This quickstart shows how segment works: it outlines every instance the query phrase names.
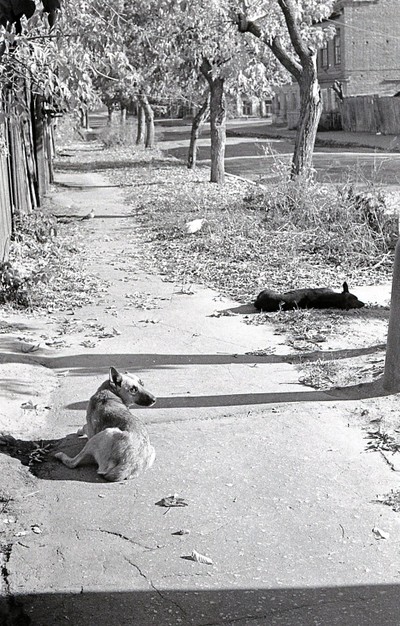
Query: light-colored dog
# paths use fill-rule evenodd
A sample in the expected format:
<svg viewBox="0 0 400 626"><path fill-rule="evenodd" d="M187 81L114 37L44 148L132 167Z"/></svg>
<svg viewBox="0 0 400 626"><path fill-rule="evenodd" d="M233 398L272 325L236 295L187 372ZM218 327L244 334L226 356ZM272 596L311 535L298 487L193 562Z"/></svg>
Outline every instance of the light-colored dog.
<svg viewBox="0 0 400 626"><path fill-rule="evenodd" d="M78 455L72 458L60 451L54 455L69 468L74 468L83 463L93 460L98 464L98 474L110 481L120 481L135 477L144 470L152 466L155 458L155 451L150 442L147 431L141 420L132 414L128 407L133 404L144 406L152 406L156 400L154 396L144 389L142 381L136 376L129 374L121 374L111 366L109 374L109 379L104 382L90 399L87 410L87 422L84 427L78 430L78 435L84 435L88 436L88 442Z"/></svg>

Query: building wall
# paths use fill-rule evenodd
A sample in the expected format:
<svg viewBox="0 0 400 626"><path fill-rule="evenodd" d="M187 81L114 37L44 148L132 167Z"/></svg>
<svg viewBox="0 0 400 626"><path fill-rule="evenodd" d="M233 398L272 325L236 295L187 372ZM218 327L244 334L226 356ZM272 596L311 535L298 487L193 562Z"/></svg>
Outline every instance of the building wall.
<svg viewBox="0 0 400 626"><path fill-rule="evenodd" d="M400 0L346 0L343 7L343 18L345 23L343 48L344 54L345 81L343 86L345 95L358 95L371 94L392 95L400 89Z"/></svg>
<svg viewBox="0 0 400 626"><path fill-rule="evenodd" d="M298 122L300 107L300 97L298 83L285 84L277 90L272 102L272 119L273 123L278 124L287 125L289 129L296 128Z"/></svg>
<svg viewBox="0 0 400 626"><path fill-rule="evenodd" d="M344 97L369 94L392 95L400 91L400 0L337 0L335 19L328 21L335 24L337 33L336 38L327 42L325 49L319 49L317 59L318 73L323 103L323 112L321 118L321 126L326 129L340 128L339 100L332 86L337 80L341 85ZM278 89L273 104L273 122L284 123L293 128L296 124L295 119L299 112L293 110L291 94L297 90L297 85L290 85Z"/></svg>

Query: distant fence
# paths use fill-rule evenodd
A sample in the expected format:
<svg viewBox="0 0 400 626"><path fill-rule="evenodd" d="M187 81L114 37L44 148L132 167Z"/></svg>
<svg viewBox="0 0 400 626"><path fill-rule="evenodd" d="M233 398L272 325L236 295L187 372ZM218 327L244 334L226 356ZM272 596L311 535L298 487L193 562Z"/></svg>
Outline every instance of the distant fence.
<svg viewBox="0 0 400 626"><path fill-rule="evenodd" d="M15 216L29 213L40 205L40 197L48 190L49 184L52 180L52 126L50 118L45 114L42 100L37 96L32 98L27 89L25 112L20 112L16 115L2 116L0 123L0 262L7 260ZM1 94L0 114L7 111L7 94Z"/></svg>
<svg viewBox="0 0 400 626"><path fill-rule="evenodd" d="M381 133L387 135L400 133L400 97L395 97L372 95L360 96L345 97L340 104L340 110L343 130L353 132L358 132Z"/></svg>

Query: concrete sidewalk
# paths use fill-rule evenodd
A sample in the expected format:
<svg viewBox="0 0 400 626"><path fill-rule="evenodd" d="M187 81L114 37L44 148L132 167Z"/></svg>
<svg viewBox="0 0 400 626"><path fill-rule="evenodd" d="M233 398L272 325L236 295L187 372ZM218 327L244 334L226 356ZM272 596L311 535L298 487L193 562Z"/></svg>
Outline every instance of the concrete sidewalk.
<svg viewBox="0 0 400 626"><path fill-rule="evenodd" d="M12 459L7 444L0 447L2 486L13 497L0 514L0 530L7 539L2 566L4 624L99 626L220 626L228 624L255 625L396 626L399 613L399 571L396 555L400 542L398 516L389 508L376 504L376 495L398 487L398 480L378 454L366 453L362 431L348 423L348 411L364 407L356 389L352 401L342 394L325 394L300 385L288 349L270 327L245 325L239 316L212 315L236 305L215 292L196 286L192 294L156 275L147 275L141 269L141 248L144 237L121 193L99 174L58 173L57 179L63 186L53 198L63 214L69 205L81 216L95 208L96 218L81 223L87 234L83 261L105 281L99 302L74 311L75 328L93 322L116 332L82 346L82 335L71 326L67 348L42 350L23 358L45 376L40 384L51 409L32 413L27 437L18 423L0 427L20 439ZM158 456L152 469L138 480L111 485L99 479L93 466L70 470L49 457L33 476L22 463L24 443L35 441L71 452L83 445L74 433L84 421L86 401L106 376L110 365L139 373L159 401L152 409L135 409L147 425ZM18 368L22 357L11 331L3 340L8 352L4 360ZM165 509L155 505L162 497L176 493L186 500L186 507ZM63 315L49 319L27 321L31 338L47 323L58 325ZM212 566L187 559L194 550L211 558ZM274 353L260 358L248 353L261 348L276 348ZM378 538L377 527L387 539Z"/></svg>

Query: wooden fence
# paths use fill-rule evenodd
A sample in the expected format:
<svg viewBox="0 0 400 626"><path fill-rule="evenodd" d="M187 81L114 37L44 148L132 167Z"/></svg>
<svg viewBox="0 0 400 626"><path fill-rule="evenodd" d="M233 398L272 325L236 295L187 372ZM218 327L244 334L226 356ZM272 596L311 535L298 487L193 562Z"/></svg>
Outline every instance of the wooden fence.
<svg viewBox="0 0 400 626"><path fill-rule="evenodd" d="M5 117L0 123L0 262L8 259L9 249L15 217L19 215L29 213L40 205L41 198L46 192L52 179L52 147L53 143L51 119L45 114L42 100L38 96L34 97L26 89L25 111ZM7 94L2 93L0 112L10 110L7 104Z"/></svg>
<svg viewBox="0 0 400 626"><path fill-rule="evenodd" d="M400 97L395 97L372 95L360 96L346 97L340 104L340 110L343 130L354 132L362 132L375 133L379 132L385 135L395 135L400 133Z"/></svg>

